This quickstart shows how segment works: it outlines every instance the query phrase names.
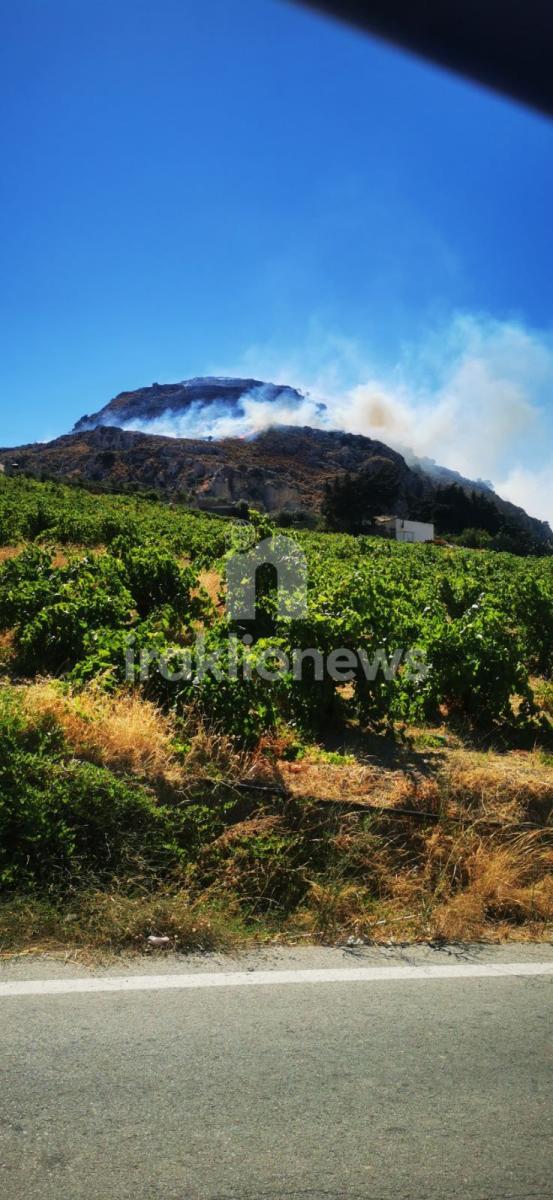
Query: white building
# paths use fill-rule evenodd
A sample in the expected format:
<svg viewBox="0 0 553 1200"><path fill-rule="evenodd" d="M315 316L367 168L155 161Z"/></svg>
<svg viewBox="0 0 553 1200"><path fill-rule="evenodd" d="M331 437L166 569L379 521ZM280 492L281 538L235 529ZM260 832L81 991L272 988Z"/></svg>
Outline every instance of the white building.
<svg viewBox="0 0 553 1200"><path fill-rule="evenodd" d="M434 541L435 532L433 524L393 517L377 517L375 523L380 533L392 537L399 542L418 543Z"/></svg>

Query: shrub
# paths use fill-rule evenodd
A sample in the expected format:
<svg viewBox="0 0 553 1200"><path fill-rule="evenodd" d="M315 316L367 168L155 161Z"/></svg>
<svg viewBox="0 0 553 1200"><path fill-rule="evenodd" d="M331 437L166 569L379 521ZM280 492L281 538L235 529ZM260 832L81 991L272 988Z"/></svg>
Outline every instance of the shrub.
<svg viewBox="0 0 553 1200"><path fill-rule="evenodd" d="M26 580L10 592L9 597L15 619L15 638L20 664L23 670L56 671L69 668L79 661L91 630L107 625L116 628L128 624L133 600L124 585L117 563L108 556L78 560L62 568L46 568L42 570L42 578L34 584Z"/></svg>
<svg viewBox="0 0 553 1200"><path fill-rule="evenodd" d="M124 876L141 877L167 871L178 859L179 853L173 841L170 815L141 787L104 769L87 763L68 762L23 749L4 727L0 732L0 888L27 889L31 887L61 889Z"/></svg>
<svg viewBox="0 0 553 1200"><path fill-rule="evenodd" d="M191 591L197 584L196 576L191 568L181 568L169 550L149 544L144 544L123 554L126 581L140 616L145 617L156 609L166 605L171 606L182 615L189 614L192 606Z"/></svg>
<svg viewBox="0 0 553 1200"><path fill-rule="evenodd" d="M485 603L476 603L459 618L447 621L437 612L429 623L425 641L429 672L419 689L423 710L431 718L437 717L440 704L446 704L451 715L458 714L478 724L489 725L501 719L513 720L511 701L514 695L522 696L529 712L532 706L531 691L519 641L503 614Z"/></svg>

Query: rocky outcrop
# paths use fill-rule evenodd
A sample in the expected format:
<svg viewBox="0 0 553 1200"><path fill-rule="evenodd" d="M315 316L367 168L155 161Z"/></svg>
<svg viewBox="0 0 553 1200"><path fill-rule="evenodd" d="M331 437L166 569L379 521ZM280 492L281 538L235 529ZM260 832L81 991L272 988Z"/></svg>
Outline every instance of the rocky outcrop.
<svg viewBox="0 0 553 1200"><path fill-rule="evenodd" d="M151 489L202 507L232 506L242 501L265 511L302 509L315 514L320 511L326 482L348 472L391 473L394 480L394 497L386 506L390 514L408 517L433 497L437 481L418 466L410 467L401 455L381 442L358 435L296 427L273 428L248 441L235 438L212 441L157 436L101 425L95 429L66 435L48 443L41 443L0 451L0 461L9 475L19 473L116 489L127 488ZM499 510L542 541L551 541L550 527L484 488ZM467 488L480 488L466 480Z"/></svg>
<svg viewBox="0 0 553 1200"><path fill-rule="evenodd" d="M277 385L250 378L199 377L173 384L154 383L150 386L133 391L120 393L96 413L83 415L76 423L73 432L79 432L93 429L99 426L123 426L136 428L167 418L183 417L191 408L200 415L203 410L218 408L229 416L243 416L243 403L249 397L262 400L270 404L278 400L288 404L296 405L302 401L302 393L286 385Z"/></svg>

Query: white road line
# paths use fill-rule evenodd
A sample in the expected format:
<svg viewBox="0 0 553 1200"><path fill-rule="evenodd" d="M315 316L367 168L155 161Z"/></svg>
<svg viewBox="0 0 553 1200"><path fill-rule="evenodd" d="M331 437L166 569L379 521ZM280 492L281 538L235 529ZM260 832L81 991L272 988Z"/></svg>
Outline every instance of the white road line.
<svg viewBox="0 0 553 1200"><path fill-rule="evenodd" d="M185 974L109 976L0 982L0 998L88 993L131 992L139 991L274 986L306 984L339 984L422 981L540 976L553 976L553 961L547 962L424 965L418 966L393 966L323 969L289 970L257 970L242 972L200 972Z"/></svg>

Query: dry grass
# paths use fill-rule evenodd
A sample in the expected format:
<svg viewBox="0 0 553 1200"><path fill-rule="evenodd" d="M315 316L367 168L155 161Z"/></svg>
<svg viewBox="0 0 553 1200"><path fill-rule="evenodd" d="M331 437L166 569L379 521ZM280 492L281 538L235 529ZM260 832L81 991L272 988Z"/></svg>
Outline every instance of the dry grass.
<svg viewBox="0 0 553 1200"><path fill-rule="evenodd" d="M24 548L22 544L21 545L0 547L0 563L4 562L18 556Z"/></svg>
<svg viewBox="0 0 553 1200"><path fill-rule="evenodd" d="M150 702L129 691L110 696L92 687L78 694L67 692L51 681L43 680L22 689L23 708L30 723L42 724L49 722L61 728L68 744L75 755L116 771L128 772L153 782L162 779L171 784L179 784L180 771L174 748L175 729L171 718L163 714Z"/></svg>
<svg viewBox="0 0 553 1200"><path fill-rule="evenodd" d="M518 836L504 844L477 839L460 860L465 886L446 895L433 914L433 926L437 935L450 939L496 935L516 930L524 937L544 937L551 933L553 918L553 844L550 837L546 842L538 830Z"/></svg>
<svg viewBox="0 0 553 1200"><path fill-rule="evenodd" d="M337 765L305 759L299 762L278 761L274 773L281 785L295 797L317 797L331 801L355 801L385 807L409 807L439 813L446 804L449 814L509 824L530 822L544 824L553 818L553 771L537 752L512 751L504 754L447 748L441 751L423 772L423 764L396 769L381 763L369 764L357 763Z"/></svg>
<svg viewBox="0 0 553 1200"><path fill-rule="evenodd" d="M275 761L267 746L252 757L237 754L228 738L189 718L186 727L131 691L108 695L92 688L73 694L54 681L44 680L17 689L28 722L60 728L74 754L116 771L130 772L162 792L168 787L180 797L200 781L233 783L246 778L272 778L293 795L288 800L262 793L244 798L245 811L235 812L224 832L204 843L184 879L188 891L160 886L156 894L126 895L116 889L71 898L60 907L34 898L0 906L0 951L18 946L107 950L143 949L150 933L169 936L171 946L181 949L217 948L264 937L339 942L352 935L371 941L549 939L553 936L553 828L549 823L553 804L553 770L538 752L501 754L446 747L437 755L398 767L375 762ZM410 807L434 811L435 822L394 815L345 811L340 803L353 799L389 808ZM313 804L311 797L325 798L329 804ZM531 821L542 828L521 828Z"/></svg>
<svg viewBox="0 0 553 1200"><path fill-rule="evenodd" d="M436 780L427 778L415 771L408 774L404 771L386 769L381 766L358 763L339 765L304 760L298 763L278 762L278 774L282 785L295 797L316 797L330 801L354 801L358 803L364 800L369 804L386 807L408 806L435 809L439 800L440 790Z"/></svg>
<svg viewBox="0 0 553 1200"><path fill-rule="evenodd" d="M507 823L528 821L546 823L553 813L553 770L540 759L539 754L516 751L504 754L455 751L448 755L442 778L442 786L449 803L459 810L464 810Z"/></svg>
<svg viewBox="0 0 553 1200"><path fill-rule="evenodd" d="M211 600L217 610L221 613L224 609L224 602L221 598L222 580L220 573L214 570L204 570L199 573L198 578L199 583Z"/></svg>
<svg viewBox="0 0 553 1200"><path fill-rule="evenodd" d="M14 644L15 640L13 631L9 630L9 631L0 632L0 661L7 662L14 653Z"/></svg>
<svg viewBox="0 0 553 1200"><path fill-rule="evenodd" d="M553 841L536 831L516 837L507 843L480 837L473 827L452 834L439 827L418 835L418 848L401 838L395 846L379 843L378 839L356 836L354 832L339 837L338 844L349 868L357 861L358 871L365 854L366 878L353 882L339 878L313 882L305 906L287 922L290 928L298 928L321 941L340 940L353 935L373 942L425 940L550 940L553 935Z"/></svg>
<svg viewBox="0 0 553 1200"><path fill-rule="evenodd" d="M255 771L255 765L250 756L237 750L232 741L227 735L207 725L201 720L191 715L190 722L192 728L185 761L186 775L210 779L211 781L222 780L230 784L244 779Z"/></svg>
<svg viewBox="0 0 553 1200"><path fill-rule="evenodd" d="M258 941L306 939L326 943L340 943L352 936L374 943L430 940L527 941L551 940L553 936L553 842L549 832L533 831L521 835L482 837L474 826L461 829L444 826L390 831L379 819L368 826L361 817L347 817L331 840L337 853L333 867L313 878L310 843L302 842L293 877L305 883L300 900L288 908L278 900L280 886L290 884L290 871L281 855L287 838L298 847L298 830L287 829L286 817L260 814L231 827L204 849L198 864L202 886L188 890L162 889L151 895L125 895L116 890L76 895L59 904L33 897L0 904L0 954L24 948L33 951L61 950L91 953L146 950L149 934L169 937L169 950L225 949ZM258 856L256 848L277 839L274 857Z"/></svg>
<svg viewBox="0 0 553 1200"><path fill-rule="evenodd" d="M53 568L57 569L66 567L71 557L71 550L67 548L64 550L58 549L53 553L51 564Z"/></svg>
<svg viewBox="0 0 553 1200"><path fill-rule="evenodd" d="M1 903L0 908L0 956L10 954L23 948L28 952L43 953L70 950L89 957L99 951L105 953L148 950L148 936L153 935L170 937L170 950L185 951L230 950L240 938L240 923L238 918L220 912L216 906L192 900L187 892L179 891L132 897L118 893L90 892L73 898L68 909L34 897Z"/></svg>
<svg viewBox="0 0 553 1200"><path fill-rule="evenodd" d="M534 698L538 706L545 715L549 718L553 718L553 681L542 679L534 679L531 681L534 694Z"/></svg>
<svg viewBox="0 0 553 1200"><path fill-rule="evenodd" d="M19 689L23 710L30 725L49 723L62 730L65 740L75 756L117 772L130 773L157 790L185 793L190 785L202 779L233 781L248 774L248 759L236 751L228 737L206 726L190 714L186 726L131 689L108 695L92 685L78 693L69 691L55 681L45 679Z"/></svg>

